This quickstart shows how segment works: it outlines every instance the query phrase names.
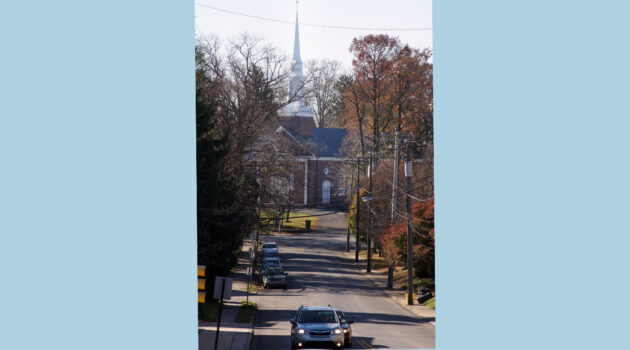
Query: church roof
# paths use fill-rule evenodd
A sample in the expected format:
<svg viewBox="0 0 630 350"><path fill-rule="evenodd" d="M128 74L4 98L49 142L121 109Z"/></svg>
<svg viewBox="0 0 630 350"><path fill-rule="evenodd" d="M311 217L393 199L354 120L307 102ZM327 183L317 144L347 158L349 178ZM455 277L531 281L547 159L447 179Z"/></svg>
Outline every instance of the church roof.
<svg viewBox="0 0 630 350"><path fill-rule="evenodd" d="M314 128L312 141L316 143L319 149L319 156L340 156L342 152L341 153L341 148L342 142L345 137L347 133L346 129L328 128Z"/></svg>

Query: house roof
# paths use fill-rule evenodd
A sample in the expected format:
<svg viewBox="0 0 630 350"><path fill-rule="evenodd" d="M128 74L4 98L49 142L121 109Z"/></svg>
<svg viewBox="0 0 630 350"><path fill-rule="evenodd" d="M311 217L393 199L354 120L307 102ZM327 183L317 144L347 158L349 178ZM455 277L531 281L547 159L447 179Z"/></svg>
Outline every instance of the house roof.
<svg viewBox="0 0 630 350"><path fill-rule="evenodd" d="M319 150L319 156L336 156L341 155L341 148L342 142L347 133L346 129L328 128L314 128L312 141L318 145Z"/></svg>

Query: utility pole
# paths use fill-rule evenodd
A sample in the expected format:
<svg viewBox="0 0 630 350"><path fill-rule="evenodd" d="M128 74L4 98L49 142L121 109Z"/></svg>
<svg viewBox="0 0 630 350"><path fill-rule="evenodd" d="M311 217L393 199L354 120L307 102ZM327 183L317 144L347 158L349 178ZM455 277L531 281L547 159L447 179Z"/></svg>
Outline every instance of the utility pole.
<svg viewBox="0 0 630 350"><path fill-rule="evenodd" d="M248 282L247 286L246 299L246 305L249 305L248 299L249 295L249 291L252 279L253 271L253 252L252 248L249 248L249 253L250 263L248 267L247 268Z"/></svg>
<svg viewBox="0 0 630 350"><path fill-rule="evenodd" d="M406 200L407 211L406 215L407 227L407 268L408 272L407 295L407 305L413 305L413 274L412 229L411 206L411 201L410 194L411 188L412 166L410 151L410 139L408 135L407 140L407 144L405 164L406 189L407 193Z"/></svg>
<svg viewBox="0 0 630 350"><path fill-rule="evenodd" d="M359 196L360 190L359 192L360 174L361 171L360 166L360 161L357 157L357 170L356 193L356 209L355 222L356 232L355 241L356 245L355 254L355 262L357 262L358 264L359 258L360 245L359 240L359 233L360 231L359 226L360 218L359 220L360 212L360 201Z"/></svg>
<svg viewBox="0 0 630 350"><path fill-rule="evenodd" d="M219 333L220 327L222 310L225 287L226 280L227 279L223 278L221 283L221 292L220 296L218 316L217 323L217 328L216 332L215 337L214 349L218 349L218 343L219 337L220 331ZM216 287L216 282L215 285Z"/></svg>
<svg viewBox="0 0 630 350"><path fill-rule="evenodd" d="M347 236L346 247L345 251L348 252L350 251L350 224L348 221L347 232ZM351 183L349 187L350 187L350 194L352 194L352 189L354 185L354 170L351 165Z"/></svg>
<svg viewBox="0 0 630 350"><path fill-rule="evenodd" d="M395 224L396 220L397 190L398 169L399 149L399 133L398 128L396 128L395 137L395 155L394 159L393 178L392 202L391 204L392 208L391 213L391 225Z"/></svg>
<svg viewBox="0 0 630 350"><path fill-rule="evenodd" d="M367 245L367 267L366 269L367 273L371 273L372 251L372 245L371 247L372 242L371 221L371 217L369 201L368 204L368 210L367 214L368 220ZM372 180L373 170L372 153L370 150L369 157L369 196L371 201L372 195Z"/></svg>

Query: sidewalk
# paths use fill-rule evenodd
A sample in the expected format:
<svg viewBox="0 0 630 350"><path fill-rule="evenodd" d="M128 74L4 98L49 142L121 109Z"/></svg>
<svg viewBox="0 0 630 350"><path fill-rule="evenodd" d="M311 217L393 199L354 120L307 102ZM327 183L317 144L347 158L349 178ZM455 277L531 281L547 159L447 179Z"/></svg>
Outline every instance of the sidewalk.
<svg viewBox="0 0 630 350"><path fill-rule="evenodd" d="M431 325L435 326L435 319L436 311L420 304L419 305L415 299L413 305L407 305L405 294L406 294L406 290L397 290L387 289L387 274L371 273L367 273L365 267L362 267L360 272L374 282L382 291L385 294L420 318L428 320ZM350 251L344 254L354 262L355 256L354 246ZM360 243L361 250L365 250L368 246L361 242ZM365 264L365 262L360 260L360 262L354 265Z"/></svg>
<svg viewBox="0 0 630 350"><path fill-rule="evenodd" d="M251 246L251 241L245 240L243 247L239 256L237 265L232 276L233 280L231 300L226 300L221 313L221 321L219 333L218 349L214 349L215 337L217 324L214 322L207 322L199 321L198 331L199 337L199 350L249 350L253 335L253 318L251 323L237 323L236 320L241 302L246 301L246 297L248 276L246 274L246 267L249 266L249 260L248 251ZM253 294L250 293L249 298L251 302Z"/></svg>

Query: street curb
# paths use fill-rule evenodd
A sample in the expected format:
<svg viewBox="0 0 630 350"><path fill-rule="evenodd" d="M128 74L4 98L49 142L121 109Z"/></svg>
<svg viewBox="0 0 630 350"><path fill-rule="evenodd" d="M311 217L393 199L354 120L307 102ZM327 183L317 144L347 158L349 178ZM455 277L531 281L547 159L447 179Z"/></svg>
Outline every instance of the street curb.
<svg viewBox="0 0 630 350"><path fill-rule="evenodd" d="M255 327L254 328L256 315L258 308L255 309L257 310L253 313L252 320L252 321L250 325L251 331L248 336L248 345L246 345L245 349L251 350L252 346L254 333Z"/></svg>
<svg viewBox="0 0 630 350"><path fill-rule="evenodd" d="M360 274L366 276L377 286L381 293L387 296L395 302L412 313L417 317L422 319L427 318L416 314L411 310L406 307L406 304L400 303L395 295L393 295L394 290L389 291L387 288L383 288L371 275L361 269L359 269ZM352 251L343 251L347 258L350 255L352 263L359 268L359 265L350 254ZM435 321L430 321L426 323L428 323L435 327ZM436 317L433 318L436 319Z"/></svg>

